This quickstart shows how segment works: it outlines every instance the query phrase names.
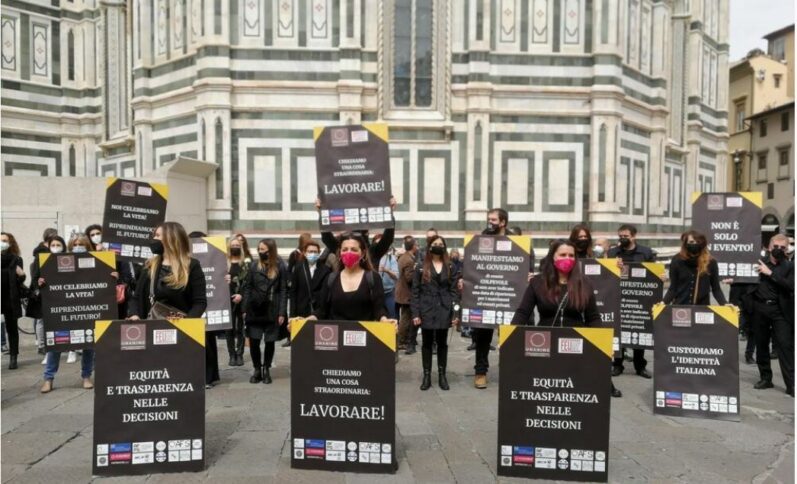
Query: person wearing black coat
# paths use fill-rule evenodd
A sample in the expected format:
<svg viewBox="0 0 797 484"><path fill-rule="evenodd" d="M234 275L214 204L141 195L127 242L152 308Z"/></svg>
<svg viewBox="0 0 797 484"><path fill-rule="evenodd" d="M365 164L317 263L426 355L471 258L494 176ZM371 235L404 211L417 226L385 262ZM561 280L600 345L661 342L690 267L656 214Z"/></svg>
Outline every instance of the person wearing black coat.
<svg viewBox="0 0 797 484"><path fill-rule="evenodd" d="M319 262L320 252L320 244L314 240L309 240L305 244L302 260L295 264L291 276L291 283L289 291L290 308L292 317L306 317L311 315L318 306L322 290L331 271L329 267Z"/></svg>
<svg viewBox="0 0 797 484"><path fill-rule="evenodd" d="M8 335L9 357L9 370L18 369L17 361L19 349L19 342L18 319L23 315L21 302L25 288L23 284L26 277L23 268L23 262L20 256L19 247L13 235L2 231L0 235L0 258L2 262L2 279L0 283L2 306L2 314L5 322Z"/></svg>
<svg viewBox="0 0 797 484"><path fill-rule="evenodd" d="M45 350L44 327L40 293L38 285L38 280L40 272L39 267L39 254L49 252L49 240L58 235L57 230L52 228L47 228L43 234L43 241L36 246L32 252L33 259L29 267L31 275L29 290L28 303L25 309L25 316L32 318L33 320L34 331L39 354L44 355Z"/></svg>
<svg viewBox="0 0 797 484"><path fill-rule="evenodd" d="M700 232L690 230L681 236L681 251L673 257L669 269L670 285L664 297L664 304L689 305L709 305L711 293L719 304L724 305L727 301L720 286L718 266L716 260L712 258L708 250L706 237Z"/></svg>
<svg viewBox="0 0 797 484"><path fill-rule="evenodd" d="M244 282L242 304L246 329L246 334L250 341L250 353L254 371L249 383L272 383L270 372L275 350L275 342L284 337L287 333L285 325L287 321L287 292L289 275L285 266L278 258L276 242L272 239L263 239L258 244L258 260L253 263ZM265 351L261 358L260 343L262 339L265 344Z"/></svg>
<svg viewBox="0 0 797 484"><path fill-rule="evenodd" d="M433 344L437 345L438 381L441 390L449 390L446 374L448 348L447 343L448 332L452 323L459 324L455 316L454 305L460 299L457 287L456 275L448 259L446 242L441 236L433 236L429 242L429 249L423 262L416 265L412 287L411 309L414 327L421 326L422 338L422 355L423 377L420 388L423 392L431 387L431 376Z"/></svg>
<svg viewBox="0 0 797 484"><path fill-rule="evenodd" d="M761 380L754 385L755 389L773 388L769 341L771 336L778 349L778 360L784 380L787 394L794 397L794 280L794 263L787 258L788 238L780 233L770 239L768 257L758 264L759 284L746 297L753 309L754 331L756 343L756 358Z"/></svg>

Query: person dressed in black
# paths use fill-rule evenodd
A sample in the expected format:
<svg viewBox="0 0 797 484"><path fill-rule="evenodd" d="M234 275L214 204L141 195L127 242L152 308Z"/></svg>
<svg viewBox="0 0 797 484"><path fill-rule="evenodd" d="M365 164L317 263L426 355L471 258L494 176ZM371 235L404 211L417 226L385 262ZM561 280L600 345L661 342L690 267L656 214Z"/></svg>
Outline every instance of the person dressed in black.
<svg viewBox="0 0 797 484"><path fill-rule="evenodd" d="M382 257L388 253L394 241L395 233L394 228L386 228L380 237L372 243L369 242L368 230L363 230L355 232L359 234L365 242L370 259L374 263L378 264ZM335 236L332 232L321 232L321 239L330 253L338 253L340 248L339 243L340 238ZM393 213L396 207L396 201L394 197L390 197L391 219L395 221ZM317 210L321 211L321 203L320 199L316 199L315 205Z"/></svg>
<svg viewBox="0 0 797 484"><path fill-rule="evenodd" d="M148 319L152 303L159 302L183 312L186 318L201 318L207 308L206 281L199 261L190 257L190 243L187 233L181 224L174 222L165 222L156 228L150 247L153 255L144 265L136 285L136 290L128 305L128 320ZM217 361L214 367L206 361L206 387L212 386L219 378ZM216 343L214 337L206 337L206 358L216 355Z"/></svg>
<svg viewBox="0 0 797 484"><path fill-rule="evenodd" d="M116 279L117 303L119 318L122 319L127 316L127 312L128 301L132 295L135 282L135 271L133 262L125 262L121 261L117 258L115 263L118 276ZM102 244L102 226L98 224L92 224L85 229L84 234L88 239L89 247L89 251L102 251L107 250L105 245Z"/></svg>
<svg viewBox="0 0 797 484"><path fill-rule="evenodd" d="M338 257L339 263L338 271L331 273L320 295L318 307L307 319L312 320L381 321L389 321L384 302L384 294L381 278L373 269L364 238L357 233L345 233L340 236Z"/></svg>
<svg viewBox="0 0 797 484"><path fill-rule="evenodd" d="M664 304L687 305L710 305L710 296L712 293L718 304L725 305L727 301L721 289L717 262L710 254L707 247L707 238L701 233L692 229L682 234L680 252L673 257L669 269L670 285L664 297Z"/></svg>
<svg viewBox="0 0 797 484"><path fill-rule="evenodd" d="M49 252L49 242L52 237L58 236L57 230L53 228L48 228L43 231L42 241L33 249L32 253L33 259L30 266L31 279L28 294L28 303L25 310L25 315L33 319L34 330L39 354L45 355L45 345L43 319L41 300L39 288L37 283L39 271L39 254Z"/></svg>
<svg viewBox="0 0 797 484"><path fill-rule="evenodd" d="M252 260L247 250L244 250L244 245L239 238L232 236L228 242L228 272L225 278L229 285L232 306L231 310L232 328L225 332L229 357L229 366L243 366L243 356L245 343L242 304L243 295L242 294L243 284L247 277L252 264Z"/></svg>
<svg viewBox="0 0 797 484"><path fill-rule="evenodd" d="M275 343L285 334L287 319L288 274L286 266L279 260L276 242L272 239L263 239L257 244L258 260L252 263L243 290L243 303L246 334L250 341L250 353L254 371L249 383L260 383L271 384L270 370L275 351ZM264 341L264 351L261 357L260 340Z"/></svg>
<svg viewBox="0 0 797 484"><path fill-rule="evenodd" d="M633 262L655 262L656 258L655 252L647 247L637 244L637 230L635 226L628 224L624 224L619 227L618 231L619 245L609 249L608 258L618 258L618 264ZM644 357L644 349L633 349L633 362L636 374L644 378L652 378L652 376L646 369L647 362ZM622 356L614 359L612 375L617 376L623 373L624 369L623 360Z"/></svg>
<svg viewBox="0 0 797 484"><path fill-rule="evenodd" d="M18 368L19 339L18 320L23 314L21 300L25 291L24 282L26 275L23 268L23 263L18 245L13 235L3 231L0 235L0 258L2 262L2 281L0 281L0 290L2 290L2 315L6 324L6 330L8 334L9 352L9 370L13 370Z"/></svg>
<svg viewBox="0 0 797 484"><path fill-rule="evenodd" d="M291 282L289 294L291 317L305 318L313 314L318 306L322 291L327 281L328 276L332 272L330 268L319 262L321 246L316 240L310 239L306 241L302 259L295 264L291 276Z"/></svg>
<svg viewBox="0 0 797 484"><path fill-rule="evenodd" d="M448 332L452 323L457 325L459 320L455 319L454 304L460 299L454 271L448 259L446 242L441 236L434 236L429 244L427 254L422 263L417 264L412 285L411 309L414 327L421 326L422 338L422 357L423 377L420 389L424 391L431 387L431 378L433 343L437 345L438 382L441 390L449 390L446 374L448 346L447 341Z"/></svg>
<svg viewBox="0 0 797 484"><path fill-rule="evenodd" d="M576 249L576 254L577 258L591 258L595 257L593 253L593 243L590 228L584 224L577 224L572 228L569 239L573 244Z"/></svg>
<svg viewBox="0 0 797 484"><path fill-rule="evenodd" d="M788 239L785 235L777 234L770 239L768 257L758 265L759 279L758 287L750 294L752 301L756 347L756 358L761 380L754 385L755 389L773 388L770 354L768 345L771 335L778 348L778 359L785 384L787 394L794 397L794 262L787 260Z"/></svg>

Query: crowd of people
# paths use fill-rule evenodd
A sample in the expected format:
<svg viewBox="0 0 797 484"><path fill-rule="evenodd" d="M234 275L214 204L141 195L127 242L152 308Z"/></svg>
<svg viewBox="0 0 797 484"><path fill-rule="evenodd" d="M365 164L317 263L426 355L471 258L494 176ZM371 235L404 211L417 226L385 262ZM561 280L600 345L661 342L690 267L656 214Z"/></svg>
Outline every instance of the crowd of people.
<svg viewBox="0 0 797 484"><path fill-rule="evenodd" d="M434 229L428 229L424 243L409 235L404 237L398 250L394 247L395 231L391 227L371 238L367 230L337 234L322 232L320 242L303 233L287 261L279 256L276 240L264 237L251 252L246 237L236 233L229 238L226 282L230 287L232 328L223 334L208 332L206 350L206 384L209 389L219 381L216 337L226 338L230 366L243 366L246 339L252 366L251 383L272 383L271 369L278 340L288 339L291 319L371 321L387 321L397 325L398 348L408 356L416 352L418 332L421 336L421 391L432 387L432 362L436 355L438 387L448 391L447 364L449 336L452 326L473 341L469 349L475 350L474 387L485 389L494 332L491 328L459 328L459 303L463 288L461 255ZM773 388L769 340L776 346L787 393L794 395L794 268L788 254L789 239L779 234L771 237L758 265L759 283L745 284L720 278L716 260L711 256L705 235L692 229L682 234L680 248L669 263L669 287L663 298L664 304L694 305L727 304L721 284L730 284L730 303L740 307L741 325L749 343L744 357L749 364L755 351L760 377L755 389ZM656 261L656 252L637 241L637 229L628 223L618 227L616 244L606 239L593 239L588 225L575 225L568 237L551 241L536 273L533 252L527 287L511 324L547 326L601 326L593 289L577 263L583 258L613 258L620 264ZM207 308L205 277L198 261L191 257L190 237L205 235L197 232L189 234L179 223L166 222L157 227L150 245L153 257L142 264L119 261L111 274L115 281L119 319L147 319L167 317L201 317ZM41 276L37 256L41 253L104 251L101 225L91 225L81 234L66 242L54 229L45 230L42 241L33 251L34 259L26 272L15 236L2 232L2 309L10 371L18 367L19 341L18 320L24 315L33 319L38 351L45 353L40 289L48 283ZM508 212L499 208L489 210L483 235L520 235L520 229L508 226ZM52 392L61 357L60 352L46 351L41 393ZM84 389L93 388L94 351L85 348L81 353L81 375ZM643 349L632 350L635 374L651 379ZM613 359L612 376L618 376L624 372L624 356ZM612 396L619 397L623 394L612 385Z"/></svg>

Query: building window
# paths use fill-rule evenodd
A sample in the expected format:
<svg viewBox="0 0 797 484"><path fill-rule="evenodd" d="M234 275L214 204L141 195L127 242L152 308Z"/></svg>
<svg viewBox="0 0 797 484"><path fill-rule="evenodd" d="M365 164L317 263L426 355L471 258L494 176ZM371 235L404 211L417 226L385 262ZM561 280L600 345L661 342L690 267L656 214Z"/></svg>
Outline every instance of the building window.
<svg viewBox="0 0 797 484"><path fill-rule="evenodd" d="M788 131L790 128L790 124L791 112L787 111L782 113L781 114L781 130L784 131Z"/></svg>
<svg viewBox="0 0 797 484"><path fill-rule="evenodd" d="M778 153L779 160L778 167L778 179L788 179L790 174L789 165L789 160L790 148L786 148L784 149L780 149Z"/></svg>
<svg viewBox="0 0 797 484"><path fill-rule="evenodd" d="M769 53L770 56L779 61L785 60L785 37L779 37L770 42L769 47L770 52Z"/></svg>
<svg viewBox="0 0 797 484"><path fill-rule="evenodd" d="M739 132L745 130L745 102L744 101L737 103L735 108L736 112L735 124L736 126L736 132Z"/></svg>
<svg viewBox="0 0 797 484"><path fill-rule="evenodd" d="M67 35L67 57L68 55L67 63L67 76L68 80L73 81L75 80L75 53L74 38L74 34L72 30L70 30Z"/></svg>
<svg viewBox="0 0 797 484"><path fill-rule="evenodd" d="M767 198L770 200L774 199L775 193L773 192L775 192L774 188L775 188L774 183L768 183L767 186Z"/></svg>
<svg viewBox="0 0 797 484"><path fill-rule="evenodd" d="M781 77L783 77L779 74L774 74L773 76L774 84L774 88L778 89L779 88L780 88L781 81Z"/></svg>
<svg viewBox="0 0 797 484"><path fill-rule="evenodd" d="M395 107L430 107L432 102L433 66L433 0L396 0L394 8L394 37L393 54L394 58L393 81L393 101Z"/></svg>
<svg viewBox="0 0 797 484"><path fill-rule="evenodd" d="M765 182L767 178L767 153L760 153L756 156L758 156L758 166L757 181L761 182Z"/></svg>
<svg viewBox="0 0 797 484"><path fill-rule="evenodd" d="M759 125L760 123L760 137L766 137L767 133L767 120L763 119L761 119Z"/></svg>

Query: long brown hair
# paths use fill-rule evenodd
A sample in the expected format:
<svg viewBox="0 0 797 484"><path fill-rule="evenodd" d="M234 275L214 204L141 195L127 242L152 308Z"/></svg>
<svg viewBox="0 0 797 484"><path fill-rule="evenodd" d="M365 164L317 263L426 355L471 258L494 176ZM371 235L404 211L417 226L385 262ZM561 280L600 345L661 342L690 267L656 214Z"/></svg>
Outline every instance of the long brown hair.
<svg viewBox="0 0 797 484"><path fill-rule="evenodd" d="M422 281L427 284L431 279L432 266L433 262L433 255L431 252L431 244L437 240L441 240L446 250L441 257L443 262L443 267L447 269L449 262L449 257L447 251L447 244L445 240L442 236L436 235L429 238L427 242L427 246L429 250L427 250L423 263L422 274Z"/></svg>
<svg viewBox="0 0 797 484"><path fill-rule="evenodd" d="M241 233L236 233L233 237L241 239L242 256L245 258L251 258L251 253L248 245L248 241L246 236Z"/></svg>
<svg viewBox="0 0 797 484"><path fill-rule="evenodd" d="M343 232L338 239L338 249L337 253L338 265L337 269L339 273L345 269L341 256L341 250L343 242L347 240L355 240L358 244L363 255L360 260L359 264L362 269L368 271L373 271L373 266L370 257L369 250L364 238L359 234L352 232Z"/></svg>
<svg viewBox="0 0 797 484"><path fill-rule="evenodd" d="M9 242L9 247L7 251L9 253L20 257L20 250L17 242L15 237L11 233L5 232L1 232L0 235L4 235L8 238Z"/></svg>
<svg viewBox="0 0 797 484"><path fill-rule="evenodd" d="M586 224L576 224L572 229L569 238L570 241L573 242L574 246L577 245L578 237L581 231L583 231L586 233L588 242L586 251L587 257L593 257L593 250L592 237L591 232L589 228ZM576 246L576 256L578 256L578 250Z"/></svg>
<svg viewBox="0 0 797 484"><path fill-rule="evenodd" d="M265 270L268 278L273 279L278 274L279 264L276 241L270 238L263 238L258 243L258 255L261 244L268 248L268 259L264 261L258 256L257 263L259 270Z"/></svg>
<svg viewBox="0 0 797 484"><path fill-rule="evenodd" d="M572 241L564 239L558 239L551 242L547 256L541 262L540 270L541 274L536 277L542 277L544 282L545 290L545 297L554 304L558 304L562 295L560 289L558 272L554 265L554 255L563 244L573 248L574 254L578 251ZM583 311L587 306L591 293L591 288L583 276L578 263L576 263L573 268L568 277L567 289L569 304L579 311Z"/></svg>
<svg viewBox="0 0 797 484"><path fill-rule="evenodd" d="M189 278L190 262L190 242L187 234L183 226L176 222L165 222L156 228L160 228L161 232L161 240L164 248L164 252L163 256L155 255L147 262L151 279L155 280L158 271L164 257L169 259L171 263L171 273L164 277L164 282L170 287L176 289L180 289L186 286Z"/></svg>
<svg viewBox="0 0 797 484"><path fill-rule="evenodd" d="M678 255L683 260L692 260L696 259L697 263L697 271L698 275L708 273L708 268L711 258L710 252L707 248L707 240L704 234L695 230L690 230L681 234L681 248ZM690 236L701 246L701 252L695 257L690 254L687 249L687 242Z"/></svg>

